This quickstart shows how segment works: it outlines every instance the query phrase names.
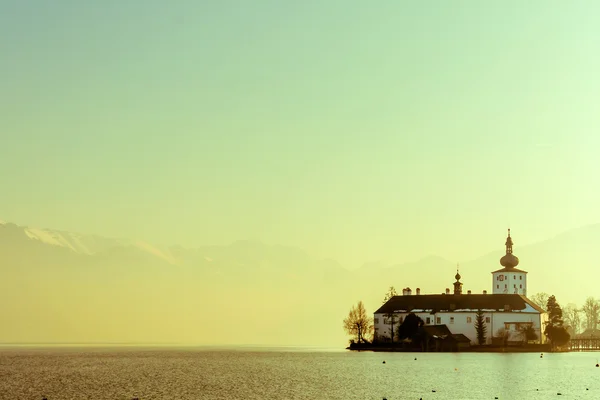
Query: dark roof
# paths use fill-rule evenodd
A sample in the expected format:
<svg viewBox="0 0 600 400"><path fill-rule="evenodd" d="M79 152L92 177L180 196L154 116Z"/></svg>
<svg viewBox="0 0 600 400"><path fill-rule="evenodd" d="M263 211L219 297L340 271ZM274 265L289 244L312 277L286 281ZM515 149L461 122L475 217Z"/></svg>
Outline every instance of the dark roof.
<svg viewBox="0 0 600 400"><path fill-rule="evenodd" d="M423 326L423 330L426 335L431 337L435 336L443 338L444 337L451 336L452 334L448 327L444 324L445 325L425 325Z"/></svg>
<svg viewBox="0 0 600 400"><path fill-rule="evenodd" d="M507 267L491 272L493 275L493 273L502 272L512 273L516 272L519 273L523 273L527 274L527 271L525 271L515 268L506 268Z"/></svg>
<svg viewBox="0 0 600 400"><path fill-rule="evenodd" d="M517 294L461 294L457 295L453 294L433 294L429 295L410 295L394 296L374 313L379 314L398 312L430 312L453 311L475 311L479 309L486 310L503 310L506 304L510 306L511 311L521 311L526 309L528 305L534 310L540 313L545 312L541 308L532 302L524 296Z"/></svg>
<svg viewBox="0 0 600 400"><path fill-rule="evenodd" d="M471 341L470 339L463 334L452 334L452 336L457 342L470 343Z"/></svg>

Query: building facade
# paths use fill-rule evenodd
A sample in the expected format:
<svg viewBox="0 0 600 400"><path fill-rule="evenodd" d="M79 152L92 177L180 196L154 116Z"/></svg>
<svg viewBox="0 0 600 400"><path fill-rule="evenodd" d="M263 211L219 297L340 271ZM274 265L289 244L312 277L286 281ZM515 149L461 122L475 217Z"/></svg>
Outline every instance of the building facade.
<svg viewBox="0 0 600 400"><path fill-rule="evenodd" d="M543 327L548 315L538 306L527 298L527 272L515 268L520 261L512 252L513 243L509 230L506 242L506 253L500 260L503 269L492 272L493 281L492 294L485 291L481 294L463 293L460 273L456 273L453 294L448 289L442 294L421 294L418 288L414 296L410 288L404 288L402 296L394 296L374 313L375 338L388 341L391 336L391 320L394 319L394 334L407 315L413 313L421 318L425 325L446 325L452 334L462 334L469 338L472 344L478 344L475 323L478 311L483 312L486 329L486 344L494 343L494 338L501 338L511 343L521 343L526 341L523 329L530 326L536 334L538 343L544 343Z"/></svg>

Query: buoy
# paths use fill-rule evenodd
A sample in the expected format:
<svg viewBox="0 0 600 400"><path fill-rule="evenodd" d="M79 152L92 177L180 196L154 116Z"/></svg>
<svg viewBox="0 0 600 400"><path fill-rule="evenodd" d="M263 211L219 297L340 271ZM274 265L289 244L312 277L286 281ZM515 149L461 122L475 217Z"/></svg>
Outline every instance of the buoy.
<svg viewBox="0 0 600 400"><path fill-rule="evenodd" d="M436 392L436 390L432 390L432 392Z"/></svg>
<svg viewBox="0 0 600 400"><path fill-rule="evenodd" d="M597 362L596 367L600 367L600 363L599 365Z"/></svg>
<svg viewBox="0 0 600 400"><path fill-rule="evenodd" d="M560 391L558 394L557 392L557 395L561 395Z"/></svg>
<svg viewBox="0 0 600 400"><path fill-rule="evenodd" d="M387 362L385 360L381 363L385 364Z"/></svg>
<svg viewBox="0 0 600 400"><path fill-rule="evenodd" d="M416 356L414 359L415 360L417 360Z"/></svg>

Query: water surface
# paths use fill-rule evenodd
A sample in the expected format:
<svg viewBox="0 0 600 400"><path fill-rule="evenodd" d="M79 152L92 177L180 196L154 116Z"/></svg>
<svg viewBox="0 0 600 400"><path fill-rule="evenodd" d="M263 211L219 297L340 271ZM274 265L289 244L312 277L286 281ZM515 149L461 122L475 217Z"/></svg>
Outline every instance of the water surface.
<svg viewBox="0 0 600 400"><path fill-rule="evenodd" d="M199 399L405 399L556 399L559 391L564 399L600 399L600 368L595 368L599 353L546 353L542 359L538 353L387 353L331 351L325 349L271 348L99 348L0 348L0 399L40 399L46 395L48 400L67 399Z"/></svg>

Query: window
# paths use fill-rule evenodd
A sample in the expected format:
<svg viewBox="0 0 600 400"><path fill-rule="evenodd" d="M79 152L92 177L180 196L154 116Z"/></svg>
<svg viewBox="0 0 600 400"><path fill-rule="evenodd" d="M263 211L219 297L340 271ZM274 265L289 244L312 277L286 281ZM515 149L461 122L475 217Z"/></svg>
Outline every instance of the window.
<svg viewBox="0 0 600 400"><path fill-rule="evenodd" d="M522 279L522 275L521 274L519 278L520 278L521 281Z"/></svg>
<svg viewBox="0 0 600 400"><path fill-rule="evenodd" d="M374 324L378 324L379 323L379 319L378 318L374 318Z"/></svg>
<svg viewBox="0 0 600 400"><path fill-rule="evenodd" d="M506 283L504 287L507 288L507 284Z"/></svg>
<svg viewBox="0 0 600 400"><path fill-rule="evenodd" d="M453 324L454 322L454 317L450 317L450 324Z"/></svg>
<svg viewBox="0 0 600 400"><path fill-rule="evenodd" d="M497 289L499 289L499 285L497 285Z"/></svg>
<svg viewBox="0 0 600 400"><path fill-rule="evenodd" d="M490 323L490 317L486 317L485 320L486 323Z"/></svg>
<svg viewBox="0 0 600 400"><path fill-rule="evenodd" d="M516 280L516 275L514 275L514 279Z"/></svg>
<svg viewBox="0 0 600 400"><path fill-rule="evenodd" d="M520 284L520 288L522 289L522 284Z"/></svg>
<svg viewBox="0 0 600 400"><path fill-rule="evenodd" d="M436 324L441 324L441 317L436 317Z"/></svg>
<svg viewBox="0 0 600 400"><path fill-rule="evenodd" d="M403 316L400 316L398 323L400 323L400 325L403 321Z"/></svg>
<svg viewBox="0 0 600 400"><path fill-rule="evenodd" d="M507 280L508 280L508 276L504 276L504 279Z"/></svg>
<svg viewBox="0 0 600 400"><path fill-rule="evenodd" d="M426 324L431 324L431 318L430 317L426 317Z"/></svg>
<svg viewBox="0 0 600 400"><path fill-rule="evenodd" d="M467 323L472 323L472 317L467 317Z"/></svg>
<svg viewBox="0 0 600 400"><path fill-rule="evenodd" d="M514 288L516 288L516 284L514 284Z"/></svg>

